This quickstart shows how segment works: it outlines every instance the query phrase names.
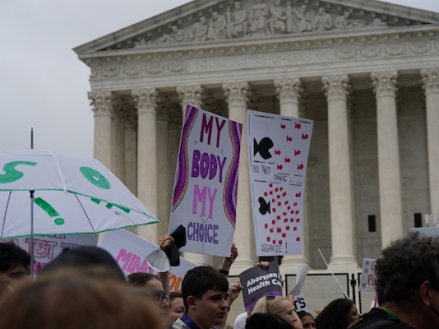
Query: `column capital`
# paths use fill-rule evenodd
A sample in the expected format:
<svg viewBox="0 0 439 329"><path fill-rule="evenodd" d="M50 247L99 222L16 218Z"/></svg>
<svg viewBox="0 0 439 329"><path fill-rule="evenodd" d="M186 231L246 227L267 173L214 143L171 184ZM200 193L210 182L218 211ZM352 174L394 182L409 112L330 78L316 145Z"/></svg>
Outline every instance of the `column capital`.
<svg viewBox="0 0 439 329"><path fill-rule="evenodd" d="M341 74L339 75L333 75L323 76L322 79L323 84L323 88L328 99L329 100L333 100L337 99L346 100L349 95L350 90L349 77L345 74Z"/></svg>
<svg viewBox="0 0 439 329"><path fill-rule="evenodd" d="M303 90L301 86L301 80L298 78L286 78L282 79L275 79L274 83L279 101L289 100L293 101L297 101L301 98Z"/></svg>
<svg viewBox="0 0 439 329"><path fill-rule="evenodd" d="M431 68L427 69L422 69L420 75L421 73L421 82L424 89L426 93L438 93L439 91L439 68Z"/></svg>
<svg viewBox="0 0 439 329"><path fill-rule="evenodd" d="M248 83L248 82L239 81L241 82L235 82L223 83L223 88L226 98L226 102L230 105L236 105L234 104L242 105L246 105L249 99L250 93L250 89Z"/></svg>
<svg viewBox="0 0 439 329"><path fill-rule="evenodd" d="M383 71L379 72L371 72L372 85L374 89L376 96L391 96L395 97L397 90L398 81L397 83L398 75L396 71Z"/></svg>
<svg viewBox="0 0 439 329"><path fill-rule="evenodd" d="M110 115L112 112L112 103L113 99L111 91L91 91L89 92L88 93L88 97L90 101L90 104L95 115Z"/></svg>
<svg viewBox="0 0 439 329"><path fill-rule="evenodd" d="M133 97L133 102L137 109L138 113L156 113L156 109L158 105L159 99L159 95L158 91L154 88L148 89L140 89L132 90L131 93Z"/></svg>
<svg viewBox="0 0 439 329"><path fill-rule="evenodd" d="M190 104L196 107L201 107L202 101L203 99L204 87L200 85L189 85L187 86L180 86L176 88L181 105L183 110L185 110L188 104L189 105Z"/></svg>

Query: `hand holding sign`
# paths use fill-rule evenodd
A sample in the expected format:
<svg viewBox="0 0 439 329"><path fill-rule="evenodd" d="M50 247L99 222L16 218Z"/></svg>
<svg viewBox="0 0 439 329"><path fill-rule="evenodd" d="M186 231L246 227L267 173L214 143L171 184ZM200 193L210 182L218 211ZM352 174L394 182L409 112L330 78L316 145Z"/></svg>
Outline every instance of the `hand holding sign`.
<svg viewBox="0 0 439 329"><path fill-rule="evenodd" d="M243 297L246 311L248 312L252 310L257 301L264 296L282 296L282 282L277 263L275 262L270 262L268 269L264 269L259 266L253 267L243 272L239 275L241 284L243 288Z"/></svg>

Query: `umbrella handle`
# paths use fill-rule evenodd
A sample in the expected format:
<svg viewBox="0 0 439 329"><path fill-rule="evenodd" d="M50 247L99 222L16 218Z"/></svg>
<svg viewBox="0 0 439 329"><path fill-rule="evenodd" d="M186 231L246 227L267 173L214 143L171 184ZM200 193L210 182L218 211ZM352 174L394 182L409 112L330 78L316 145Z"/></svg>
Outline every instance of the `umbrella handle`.
<svg viewBox="0 0 439 329"><path fill-rule="evenodd" d="M30 252L30 265L31 277L33 277L35 273L34 272L34 201L34 190L29 190L30 196L30 200L31 206L30 204L31 216L31 222L30 224L31 228L31 232L30 239L31 237Z"/></svg>

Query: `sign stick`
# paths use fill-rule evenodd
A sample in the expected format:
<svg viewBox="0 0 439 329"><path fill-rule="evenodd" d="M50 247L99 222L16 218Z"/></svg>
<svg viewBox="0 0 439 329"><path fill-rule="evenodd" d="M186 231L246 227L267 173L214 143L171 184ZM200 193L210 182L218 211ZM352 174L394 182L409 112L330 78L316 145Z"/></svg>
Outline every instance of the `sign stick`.
<svg viewBox="0 0 439 329"><path fill-rule="evenodd" d="M343 294L345 298L349 299L349 297L345 291L337 278L331 270L330 272L331 274L334 279L338 285ZM319 253L325 264L327 268L328 269L329 269L328 264L320 248L318 248Z"/></svg>

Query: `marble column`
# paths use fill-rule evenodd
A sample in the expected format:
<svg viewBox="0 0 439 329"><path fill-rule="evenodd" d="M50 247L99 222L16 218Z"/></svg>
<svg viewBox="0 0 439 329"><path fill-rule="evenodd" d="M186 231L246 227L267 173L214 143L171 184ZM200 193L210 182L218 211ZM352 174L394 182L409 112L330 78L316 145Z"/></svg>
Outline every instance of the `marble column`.
<svg viewBox="0 0 439 329"><path fill-rule="evenodd" d="M112 126L112 134L111 136L112 140L112 144L114 151L112 154L112 164L113 172L122 182L126 183L125 178L125 134L124 130L125 128L124 124L126 119L127 109L127 102L122 99L116 99L114 103Z"/></svg>
<svg viewBox="0 0 439 329"><path fill-rule="evenodd" d="M299 107L302 89L301 86L301 80L298 78L288 78L284 79L280 79L273 81L276 88L276 93L278 97L280 106L280 115L284 116L297 118L300 117L300 112ZM304 235L309 231L305 229L305 223L307 222L304 217L304 225L302 235L303 236L302 241L304 243L301 255L289 256L284 256L282 263L282 273L297 273L294 266L298 264L306 264L307 262L304 254L305 250L305 241L308 241L308 236ZM305 202L304 203L303 213L305 214Z"/></svg>
<svg viewBox="0 0 439 329"><path fill-rule="evenodd" d="M278 97L280 105L280 114L284 116L299 118L299 112L300 94L302 89L300 79L296 78L292 78L290 79L283 79L275 80L274 84L276 88L276 93Z"/></svg>
<svg viewBox="0 0 439 329"><path fill-rule="evenodd" d="M141 89L139 90L132 90L132 94L138 114L138 140L137 144L138 148L137 175L137 193L139 198L156 217L158 213L158 202L157 193L158 181L157 158L156 118L158 99L159 95L156 89ZM155 224L153 225L139 226L138 231L139 235L154 243L158 243L159 233L159 225Z"/></svg>
<svg viewBox="0 0 439 329"><path fill-rule="evenodd" d="M124 158L125 178L125 184L131 192L135 195L137 195L137 114L134 108L130 107L127 112L124 122L124 132L125 154ZM132 227L127 229L136 235L138 232L138 227Z"/></svg>
<svg viewBox="0 0 439 329"><path fill-rule="evenodd" d="M126 184L127 186L133 194L137 195L137 114L134 108L129 108L125 122L125 174Z"/></svg>
<svg viewBox="0 0 439 329"><path fill-rule="evenodd" d="M426 116L427 132L428 154L429 191L430 195L430 212L435 215L439 215L439 142L439 68L434 68L432 69L425 69L421 70L422 80L426 98Z"/></svg>
<svg viewBox="0 0 439 329"><path fill-rule="evenodd" d="M186 86L183 86L177 87L177 91L182 109L184 115L185 108L186 110L187 105L191 105L198 108L201 108L202 104L202 98L204 90L203 86L197 85L190 85Z"/></svg>
<svg viewBox="0 0 439 329"><path fill-rule="evenodd" d="M162 235L168 232L171 201L172 197L169 192L170 178L174 176L169 176L167 170L162 170L166 167L169 160L168 147L168 106L161 105L158 111L157 122L157 139L160 144L160 149L157 155L157 164L160 169L157 173L158 175L158 198L160 201L158 204L158 216L161 222L159 229L159 235Z"/></svg>
<svg viewBox="0 0 439 329"><path fill-rule="evenodd" d="M380 207L381 237L381 247L384 248L392 241L402 237L404 233L403 228L401 185L400 164L398 132L396 96L397 72L393 71L381 71L383 72L372 73L371 76L376 97L377 109L377 130L378 152L379 191Z"/></svg>
<svg viewBox="0 0 439 329"><path fill-rule="evenodd" d="M246 127L245 129L247 104L249 97L249 86L247 82L223 83L223 89L226 96L226 102L228 103L229 119L242 123L243 125L240 155L239 171L238 190L237 220L235 230L234 241L238 249L239 255L232 267L232 274L238 274L250 267L254 266L257 261L255 252L255 248L253 220L251 208L249 177L248 158L246 133Z"/></svg>
<svg viewBox="0 0 439 329"><path fill-rule="evenodd" d="M94 113L94 157L103 163L108 169L112 170L112 154L113 152L111 143L112 129L112 95L111 91L93 91L88 93L88 97L91 101L92 109Z"/></svg>
<svg viewBox="0 0 439 329"><path fill-rule="evenodd" d="M356 231L354 217L354 201L351 166L350 125L347 102L349 90L349 83L347 75L333 75L322 77L328 103L328 133L329 155L330 199L331 234L332 244L332 255L329 266L332 271L351 271L356 270L357 266L356 253Z"/></svg>
<svg viewBox="0 0 439 329"><path fill-rule="evenodd" d="M181 106L183 118L184 121L184 115L187 105L191 105L200 109L201 105L202 95L204 90L202 86L198 85L191 85L185 86L177 87L177 91L179 98ZM185 258L194 263L199 265L206 264L206 259L207 259L204 255L186 252L184 254Z"/></svg>

